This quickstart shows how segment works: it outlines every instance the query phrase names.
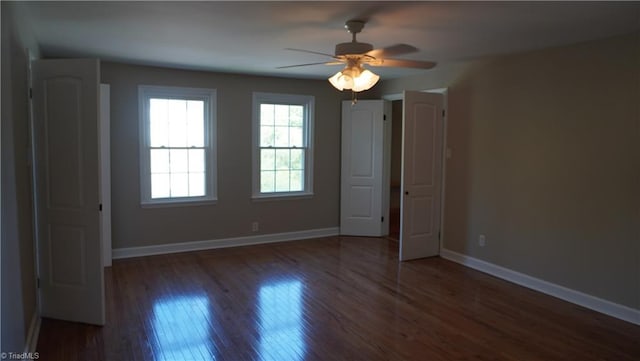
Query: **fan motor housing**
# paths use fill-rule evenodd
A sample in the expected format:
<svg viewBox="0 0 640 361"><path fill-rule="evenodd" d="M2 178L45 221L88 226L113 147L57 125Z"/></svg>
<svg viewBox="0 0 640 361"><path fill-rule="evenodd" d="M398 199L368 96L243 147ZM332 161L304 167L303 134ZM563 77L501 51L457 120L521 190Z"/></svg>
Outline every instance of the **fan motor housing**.
<svg viewBox="0 0 640 361"><path fill-rule="evenodd" d="M372 44L367 43L352 42L345 43L340 43L335 46L335 56L348 55L358 55L366 53L374 49L373 48Z"/></svg>

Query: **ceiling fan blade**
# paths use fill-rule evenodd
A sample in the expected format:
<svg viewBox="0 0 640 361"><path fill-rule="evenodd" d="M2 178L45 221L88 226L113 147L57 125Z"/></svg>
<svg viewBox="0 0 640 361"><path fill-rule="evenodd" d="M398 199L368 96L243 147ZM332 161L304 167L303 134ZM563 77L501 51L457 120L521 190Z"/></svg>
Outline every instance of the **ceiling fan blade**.
<svg viewBox="0 0 640 361"><path fill-rule="evenodd" d="M299 67L317 65L341 65L344 63L340 62L336 61L337 62L321 62L302 64L292 65L286 66L282 66L276 68L278 69L282 69Z"/></svg>
<svg viewBox="0 0 640 361"><path fill-rule="evenodd" d="M397 44L387 47L378 49L374 49L366 53L365 55L370 56L374 58L384 58L416 52L419 50L411 45L405 44Z"/></svg>
<svg viewBox="0 0 640 361"><path fill-rule="evenodd" d="M424 61L409 60L395 59L380 59L379 61L373 62L369 64L373 66L398 67L415 68L428 69L433 68L437 64L436 62Z"/></svg>
<svg viewBox="0 0 640 361"><path fill-rule="evenodd" d="M301 52L319 55L327 56L332 58L336 58L335 57L333 54L329 54L325 53L312 51L301 49L289 48L285 48L285 50Z"/></svg>

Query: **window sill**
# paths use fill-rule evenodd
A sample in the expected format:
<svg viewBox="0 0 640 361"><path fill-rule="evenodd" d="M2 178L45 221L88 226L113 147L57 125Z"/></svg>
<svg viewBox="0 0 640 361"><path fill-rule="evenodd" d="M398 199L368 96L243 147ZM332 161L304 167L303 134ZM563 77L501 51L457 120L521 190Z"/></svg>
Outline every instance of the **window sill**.
<svg viewBox="0 0 640 361"><path fill-rule="evenodd" d="M208 199L204 200L202 199L194 200L178 199L173 200L151 201L145 201L141 202L141 208L155 208L178 207L200 206L209 205L213 205L217 204L217 199Z"/></svg>
<svg viewBox="0 0 640 361"><path fill-rule="evenodd" d="M308 199L312 198L314 194L311 192L298 192L300 193L286 194L281 194L277 193L254 195L250 199L255 202L276 201L298 200L301 199Z"/></svg>

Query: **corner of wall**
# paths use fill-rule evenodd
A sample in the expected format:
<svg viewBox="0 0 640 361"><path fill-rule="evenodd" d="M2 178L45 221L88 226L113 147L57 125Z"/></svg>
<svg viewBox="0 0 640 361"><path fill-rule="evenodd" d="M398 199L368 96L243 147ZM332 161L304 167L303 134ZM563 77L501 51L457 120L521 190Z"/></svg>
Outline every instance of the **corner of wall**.
<svg viewBox="0 0 640 361"><path fill-rule="evenodd" d="M36 302L34 248L32 233L32 220L30 203L29 172L26 166L27 153L28 123L27 74L29 66L29 47L35 54L39 54L39 47L28 26L23 20L23 4L2 2L2 119L1 123L2 151L2 198L0 199L2 216L1 232L2 236L2 272L1 276L2 288L12 292L2 292L2 323L1 348L3 352L23 352L34 319L39 319Z"/></svg>

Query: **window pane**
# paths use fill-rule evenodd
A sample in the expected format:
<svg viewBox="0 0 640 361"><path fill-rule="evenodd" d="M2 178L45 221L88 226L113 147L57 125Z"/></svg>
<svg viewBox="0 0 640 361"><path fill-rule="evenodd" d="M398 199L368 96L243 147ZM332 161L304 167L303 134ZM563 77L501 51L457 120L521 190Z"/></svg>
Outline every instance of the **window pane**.
<svg viewBox="0 0 640 361"><path fill-rule="evenodd" d="M290 140L290 146L293 147L302 147L304 146L303 141L303 128L301 127L291 127L289 128Z"/></svg>
<svg viewBox="0 0 640 361"><path fill-rule="evenodd" d="M169 134L167 114L167 103L165 99L153 99L149 99L149 135L150 145L153 147L158 147L167 146Z"/></svg>
<svg viewBox="0 0 640 361"><path fill-rule="evenodd" d="M261 147L265 147L274 146L274 127L270 126L263 126L259 129L261 129L260 140L260 145Z"/></svg>
<svg viewBox="0 0 640 361"><path fill-rule="evenodd" d="M203 147L205 143L204 114L204 101L187 101L187 146Z"/></svg>
<svg viewBox="0 0 640 361"><path fill-rule="evenodd" d="M303 125L303 106L297 105L292 105L289 110L290 112L290 121L289 125L292 126L298 126L302 127Z"/></svg>
<svg viewBox="0 0 640 361"><path fill-rule="evenodd" d="M270 149L262 149L261 152L260 169L263 170L274 170L275 168L275 152L277 151Z"/></svg>
<svg viewBox="0 0 640 361"><path fill-rule="evenodd" d="M184 173L188 172L188 151L185 149L170 149L170 173Z"/></svg>
<svg viewBox="0 0 640 361"><path fill-rule="evenodd" d="M284 192L289 191L290 186L289 185L289 181L290 173L287 169L287 171L276 171L275 187L275 191L278 192Z"/></svg>
<svg viewBox="0 0 640 361"><path fill-rule="evenodd" d="M304 151L301 149L292 149L290 152L291 156L290 163L290 169L293 170L304 170Z"/></svg>
<svg viewBox="0 0 640 361"><path fill-rule="evenodd" d="M171 197L184 197L189 195L189 190L188 173L177 173L179 174L172 173L170 179L171 177L171 182L170 186L171 190Z"/></svg>
<svg viewBox="0 0 640 361"><path fill-rule="evenodd" d="M277 151L276 149L275 160L275 168L280 170L284 170L284 169L288 170L290 165L289 152L291 152L287 149L278 149Z"/></svg>
<svg viewBox="0 0 640 361"><path fill-rule="evenodd" d="M150 173L169 173L169 151L165 149L152 149L150 152Z"/></svg>
<svg viewBox="0 0 640 361"><path fill-rule="evenodd" d="M303 189L303 171L291 171L290 174L290 191L302 191Z"/></svg>
<svg viewBox="0 0 640 361"><path fill-rule="evenodd" d="M217 194L209 192L216 189L216 182L213 153L216 147L215 139L209 137L210 133L214 133L216 129L215 117L216 93L214 89L192 89L172 87L148 86L138 87L139 105L144 111L139 119L140 129L147 129L146 133L139 134L139 141L146 149L141 154L140 160L147 168L141 172L141 189L146 192L140 196L142 204L171 202L171 198L197 197L196 201L201 199L214 200ZM274 110L272 106L271 117L273 119Z"/></svg>
<svg viewBox="0 0 640 361"><path fill-rule="evenodd" d="M205 172L205 149L188 149L188 170L190 173L197 172Z"/></svg>
<svg viewBox="0 0 640 361"><path fill-rule="evenodd" d="M278 147L288 147L289 145L289 127L277 126L275 128L275 146Z"/></svg>
<svg viewBox="0 0 640 361"><path fill-rule="evenodd" d="M304 192L307 178L307 169L310 165L306 165L308 154L311 150L308 146L308 138L313 130L307 122L313 120L313 114L307 114L307 110L313 103L313 97L281 94L253 93L258 102L258 115L257 124L253 123L253 131L260 134L255 134L259 153L259 163L254 171L254 177L260 177L257 181L261 193L269 193Z"/></svg>
<svg viewBox="0 0 640 361"><path fill-rule="evenodd" d="M206 192L205 191L205 173L189 173L189 196L204 196Z"/></svg>
<svg viewBox="0 0 640 361"><path fill-rule="evenodd" d="M274 192L275 190L275 172L273 171L261 171L260 176L260 181L261 185L260 192L267 193Z"/></svg>
<svg viewBox="0 0 640 361"><path fill-rule="evenodd" d="M272 104L261 104L260 107L260 124L263 125L273 125L274 121L274 105Z"/></svg>
<svg viewBox="0 0 640 361"><path fill-rule="evenodd" d="M187 130L186 107L186 100L167 99L168 107L169 132L169 147L187 147Z"/></svg>
<svg viewBox="0 0 640 361"><path fill-rule="evenodd" d="M170 174L151 174L151 198L166 198L170 197Z"/></svg>
<svg viewBox="0 0 640 361"><path fill-rule="evenodd" d="M274 120L276 125L288 126L289 124L289 106L287 105L274 105L275 109L275 118Z"/></svg>

